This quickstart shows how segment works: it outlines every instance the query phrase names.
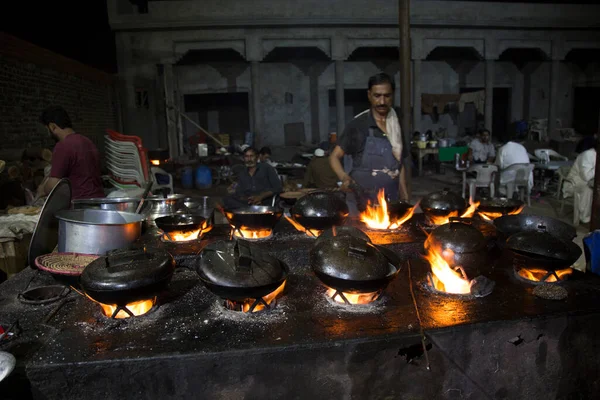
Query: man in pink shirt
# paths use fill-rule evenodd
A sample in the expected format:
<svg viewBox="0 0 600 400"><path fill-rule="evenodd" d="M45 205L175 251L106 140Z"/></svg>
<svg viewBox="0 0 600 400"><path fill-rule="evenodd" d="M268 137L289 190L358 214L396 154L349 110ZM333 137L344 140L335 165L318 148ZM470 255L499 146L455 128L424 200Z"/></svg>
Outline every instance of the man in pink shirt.
<svg viewBox="0 0 600 400"><path fill-rule="evenodd" d="M50 174L40 185L37 190L38 196L46 196L62 178L68 178L71 184L73 200L90 198L105 197L100 172L100 157L97 148L89 138L77 133L73 130L70 118L66 111L61 106L53 106L44 110L39 121L47 128L50 135L57 143L54 148Z"/></svg>

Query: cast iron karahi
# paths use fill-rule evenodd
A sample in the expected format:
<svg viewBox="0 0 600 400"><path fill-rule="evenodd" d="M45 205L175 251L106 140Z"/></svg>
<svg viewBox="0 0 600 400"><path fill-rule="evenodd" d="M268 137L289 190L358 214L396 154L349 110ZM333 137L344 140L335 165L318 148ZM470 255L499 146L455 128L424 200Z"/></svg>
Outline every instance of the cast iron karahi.
<svg viewBox="0 0 600 400"><path fill-rule="evenodd" d="M506 215L494 220L498 235L498 244L502 247L510 236L518 232L531 231L537 232L540 225L544 226L548 234L560 238L566 241L572 241L576 236L576 229L571 225L562 221L550 217L522 214L516 215Z"/></svg>
<svg viewBox="0 0 600 400"><path fill-rule="evenodd" d="M431 193L423 198L420 203L421 208L427 216L433 215L436 216L445 216L452 212L457 211L460 216L468 207L466 201L459 195L447 189L443 189L442 191Z"/></svg>
<svg viewBox="0 0 600 400"><path fill-rule="evenodd" d="M412 210L414 206L409 203L402 201L392 201L387 204L388 214L391 221L397 221L402 219L406 217Z"/></svg>
<svg viewBox="0 0 600 400"><path fill-rule="evenodd" d="M328 287L348 293L369 293L384 289L400 270L400 261L393 251L373 244L369 240L365 240L361 234L348 229L335 236L333 232L327 232L318 238L310 252L311 265L314 273Z"/></svg>
<svg viewBox="0 0 600 400"><path fill-rule="evenodd" d="M524 265L528 268L533 268L553 271L567 268L572 266L575 261L581 256L582 252L581 248L573 242L552 235L547 232L545 227L542 224L537 231L527 231L515 233L509 237L506 243L506 247L513 255L515 264Z"/></svg>
<svg viewBox="0 0 600 400"><path fill-rule="evenodd" d="M245 240L240 239L235 241L220 241L210 244L203 249L197 267L197 272L203 282L210 291L221 298L236 301L242 301L246 299L259 299L269 294L282 285L288 275L288 268L286 264Z"/></svg>
<svg viewBox="0 0 600 400"><path fill-rule="evenodd" d="M448 263L450 267L459 266L463 267L469 278L473 278L479 275L480 268L487 264L487 255L486 246L487 242L484 236L478 229L471 225L471 221L467 219L452 218L449 223L439 226L433 230L425 242L424 245L426 251L432 249L442 256ZM446 251L451 249L452 253Z"/></svg>
<svg viewBox="0 0 600 400"><path fill-rule="evenodd" d="M196 231L206 228L206 219L200 215L179 214L156 218L155 221L157 227L167 234L174 232L180 232L184 233Z"/></svg>
<svg viewBox="0 0 600 400"><path fill-rule="evenodd" d="M499 213L503 215L507 215L520 209L524 205L523 201L505 198L482 198L478 207L477 210L486 213Z"/></svg>
<svg viewBox="0 0 600 400"><path fill-rule="evenodd" d="M80 282L83 291L93 299L101 303L108 304L125 305L132 302L153 298L166 288L174 272L175 264L173 257L167 251L157 250L142 250L117 251L109 255L98 258L87 266L81 275Z"/></svg>
<svg viewBox="0 0 600 400"><path fill-rule="evenodd" d="M283 214L283 210L277 207L252 205L247 207L232 209L222 209L222 211L231 226L240 229L260 230L263 229L272 229L279 220Z"/></svg>
<svg viewBox="0 0 600 400"><path fill-rule="evenodd" d="M298 199L291 210L291 215L293 219L307 229L318 230L322 231L337 225L343 225L349 214L349 210L347 204L338 194L326 192L312 192Z"/></svg>

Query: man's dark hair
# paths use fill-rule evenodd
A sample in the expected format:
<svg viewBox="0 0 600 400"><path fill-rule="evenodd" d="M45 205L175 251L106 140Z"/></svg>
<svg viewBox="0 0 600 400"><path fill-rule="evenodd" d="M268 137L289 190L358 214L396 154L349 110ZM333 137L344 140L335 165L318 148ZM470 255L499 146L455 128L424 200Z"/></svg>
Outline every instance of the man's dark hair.
<svg viewBox="0 0 600 400"><path fill-rule="evenodd" d="M374 75L369 78L368 84L368 88L369 90L373 87L371 86L386 84L390 84L393 92L395 89L395 83L394 81L388 74L384 73L379 73L375 75Z"/></svg>
<svg viewBox="0 0 600 400"><path fill-rule="evenodd" d="M72 123L70 118L68 114L64 108L60 106L50 106L43 111L40 117L40 122L47 127L50 123L54 123L62 129L68 128L72 128Z"/></svg>
<svg viewBox="0 0 600 400"><path fill-rule="evenodd" d="M243 155L246 155L249 151L253 151L257 156L259 154L256 148L252 147L248 147L243 151Z"/></svg>
<svg viewBox="0 0 600 400"><path fill-rule="evenodd" d="M489 129L480 129L479 132L481 134L488 133L486 134L491 135L491 133Z"/></svg>
<svg viewBox="0 0 600 400"><path fill-rule="evenodd" d="M265 146L261 148L258 154L261 155L272 155L271 150L270 148Z"/></svg>

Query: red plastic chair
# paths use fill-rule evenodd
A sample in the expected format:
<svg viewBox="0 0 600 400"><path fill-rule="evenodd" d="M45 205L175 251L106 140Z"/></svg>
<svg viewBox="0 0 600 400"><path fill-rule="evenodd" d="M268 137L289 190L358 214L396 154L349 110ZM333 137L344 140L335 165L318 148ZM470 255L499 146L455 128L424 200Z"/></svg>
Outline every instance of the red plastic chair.
<svg viewBox="0 0 600 400"><path fill-rule="evenodd" d="M140 157L140 161L142 166L142 170L145 180L148 181L150 176L148 155L147 149L143 147L141 138L137 137L138 136L125 135L110 129L106 130L111 139L115 141L131 142L135 144L138 149Z"/></svg>

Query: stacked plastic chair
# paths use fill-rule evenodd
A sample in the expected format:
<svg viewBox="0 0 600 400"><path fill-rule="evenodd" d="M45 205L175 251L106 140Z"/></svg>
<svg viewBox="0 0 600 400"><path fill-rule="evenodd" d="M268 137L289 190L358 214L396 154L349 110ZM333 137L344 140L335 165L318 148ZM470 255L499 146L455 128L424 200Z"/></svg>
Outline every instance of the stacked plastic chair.
<svg viewBox="0 0 600 400"><path fill-rule="evenodd" d="M136 136L124 135L112 130L108 129L105 138L105 144L107 167L110 173L109 182L120 189L127 189L145 186L145 182L153 180L153 192L167 187L173 194L173 180L172 176L162 169L157 167L150 167L148 157L147 151L143 146L140 138Z"/></svg>

